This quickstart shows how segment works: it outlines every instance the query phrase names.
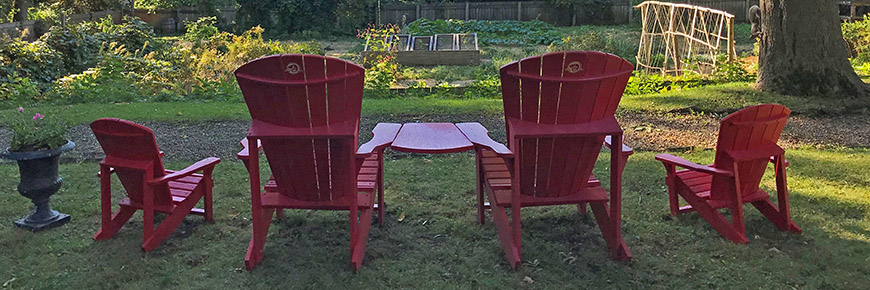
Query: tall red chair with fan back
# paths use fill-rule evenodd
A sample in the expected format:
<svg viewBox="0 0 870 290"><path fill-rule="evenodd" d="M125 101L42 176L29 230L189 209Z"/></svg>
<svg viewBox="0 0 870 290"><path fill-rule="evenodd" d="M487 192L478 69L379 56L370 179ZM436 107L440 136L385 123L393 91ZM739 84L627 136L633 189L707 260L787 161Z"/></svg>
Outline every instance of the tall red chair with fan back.
<svg viewBox="0 0 870 290"><path fill-rule="evenodd" d="M750 203L781 230L800 233L801 229L791 220L786 179L786 168L788 164L784 157L784 150L776 144L786 124L790 110L780 104L765 104L742 109L722 119L716 149L715 162L711 165L700 165L669 154L660 154L655 157L664 164L667 174L666 181L669 191L670 210L672 215L695 211L724 237L737 243L747 243L742 207L744 203ZM777 206L771 202L767 193L758 187L769 162L774 164L777 195ZM731 212L731 223L718 210L727 207ZM689 205L680 207L678 197L682 197ZM676 171L676 167L686 168Z"/></svg>
<svg viewBox="0 0 870 290"><path fill-rule="evenodd" d="M511 266L517 268L521 262L521 207L576 204L580 213L585 213L587 203L591 206L597 222L614 259L631 259L631 254L621 234L621 173L631 149L622 145L623 132L614 115L633 67L630 63L614 55L598 52L585 51L581 52L556 52L528 58L501 67L501 78L508 143L507 147L490 140L484 128L476 123L457 124L478 149L479 210L486 208L482 194L486 194L504 251ZM605 140L611 150L610 185L609 194L591 174ZM506 207L510 209L510 222L505 211ZM481 210L479 217L482 224L484 215Z"/></svg>
<svg viewBox="0 0 870 290"><path fill-rule="evenodd" d="M125 120L109 118L95 120L89 125L106 155L100 164L102 226L93 239L104 240L113 237L136 211L141 209L144 213L144 241L141 248L145 251L151 251L160 245L172 233L188 214L204 215L207 222L213 223L212 198L212 171L220 159L213 157L206 158L180 171L165 170L162 161L163 153L159 151L153 131L146 127ZM112 215L111 188L111 174L117 175L128 196L120 202L120 209ZM169 215L154 229L154 212L162 212ZM199 200L204 200L204 209L193 208Z"/></svg>
<svg viewBox="0 0 870 290"><path fill-rule="evenodd" d="M237 69L235 73L252 118L246 143L261 146L247 146L239 155L246 163L250 173L253 222L253 233L245 259L246 268L253 269L263 258L263 250L270 223L275 209L309 209L350 211L350 261L354 270L359 269L362 263L375 203L375 194L361 187L357 177L363 168L383 167L365 159L384 153L383 149L391 143L401 124L381 124L374 129L375 137L357 149L364 76L364 68L349 62L335 58L312 55L274 55L251 61ZM273 175L273 182L263 188L260 183L258 153L262 147Z"/></svg>

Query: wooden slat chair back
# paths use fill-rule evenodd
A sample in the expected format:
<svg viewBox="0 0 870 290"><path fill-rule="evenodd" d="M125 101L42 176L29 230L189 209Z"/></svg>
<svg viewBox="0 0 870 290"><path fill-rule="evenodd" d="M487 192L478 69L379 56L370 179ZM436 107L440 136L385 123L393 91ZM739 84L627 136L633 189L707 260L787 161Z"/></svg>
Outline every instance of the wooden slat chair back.
<svg viewBox="0 0 870 290"><path fill-rule="evenodd" d="M666 182L668 186L670 210L672 215L695 211L723 236L737 243L747 243L743 212L743 203L750 203L781 230L798 233L802 231L791 218L786 176L786 168L788 164L784 157L785 151L777 145L790 113L786 107L776 104L765 104L745 108L722 119L716 149L715 162L710 165L702 165L668 154L659 154L655 158L662 162L667 172ZM769 163L773 163L775 172L777 199L776 206L770 201L769 194L758 188ZM731 212L731 221L725 218L718 210L727 207ZM679 197L683 198L689 205L680 207Z"/></svg>
<svg viewBox="0 0 870 290"><path fill-rule="evenodd" d="M716 155L713 167L734 172L735 161L728 153L744 151L752 152L777 147L777 142L787 122L791 110L779 104L765 104L744 109L725 117L721 121L718 139L716 146ZM753 195L758 191L760 182L769 162L770 156L763 156L753 160L744 160L736 163L737 170L741 185L740 192L745 196ZM714 176L712 181L710 198L714 200L732 200L735 190L733 181L724 176Z"/></svg>
<svg viewBox="0 0 870 290"><path fill-rule="evenodd" d="M144 184L144 169L150 172L151 178L165 176L165 171L153 131L146 127L126 120L106 118L94 121L90 126L95 136L106 155L104 162L113 168L131 200L141 204ZM154 188L154 205L165 205L171 203L171 198L168 184L163 184Z"/></svg>
<svg viewBox="0 0 870 290"><path fill-rule="evenodd" d="M364 68L350 62L331 57L292 54L268 56L254 60L238 68L235 73L252 118L252 123L245 144L261 144L248 147L237 155L245 161L250 173L253 223L253 235L244 261L249 271L263 259L263 249L273 213L285 209L350 210L351 239L350 243L351 265L355 271L360 268L371 223L376 187L380 206L379 217L383 217L382 161L383 149L391 143L401 125L397 124L379 124L373 131L375 135L372 140L357 149L364 78ZM273 175L265 187L260 187L258 153L261 146L265 154ZM373 178L358 183L358 175Z"/></svg>
<svg viewBox="0 0 870 290"><path fill-rule="evenodd" d="M484 209L489 207L508 261L513 268L518 268L522 261L521 240L521 207L575 204L580 214L585 214L587 203L591 206L597 222L613 258L622 260L631 259L631 254L621 234L621 195L622 173L626 159L633 151L622 143L623 132L614 115L633 67L630 63L616 56L599 52L581 51L577 52L556 52L528 58L501 67L501 77L508 146L497 143L488 137L487 130L477 123L461 123L456 126L476 145L478 180L478 221L484 222ZM610 189L606 191L591 173L603 145L611 150ZM510 222L506 213L510 209ZM484 194L489 203L484 203Z"/></svg>
<svg viewBox="0 0 870 290"><path fill-rule="evenodd" d="M288 128L350 128L357 132L359 128L359 122L364 69L352 63L334 58L310 55L277 55L255 60L239 68L236 75L254 122ZM293 136L289 138L262 138L262 146L281 194L293 199L313 202L337 200L356 196L353 187L355 174L349 174L353 169L353 156L358 140L358 136L319 136L308 138Z"/></svg>
<svg viewBox="0 0 870 290"><path fill-rule="evenodd" d="M501 77L507 133L511 137L511 119L543 124L577 124L594 122L609 117L613 117L633 68L629 62L615 55L592 51L578 52L557 52L529 58L504 66L501 70ZM583 190L591 173L604 139L604 134L595 136L567 137L523 138L516 144L508 144L512 151L518 155L521 194L542 197L557 197L575 194Z"/></svg>
<svg viewBox="0 0 870 290"><path fill-rule="evenodd" d="M122 227L137 210L143 210L144 234L142 247L143 251L151 251L161 244L183 220L186 215L191 214L204 215L207 222L213 222L212 201L212 173L215 165L221 160L210 156L180 171L165 170L162 160L163 153L159 151L153 131L147 127L124 120L112 118L103 118L92 122L90 127L106 155L100 164L102 227L94 237L98 240L110 239ZM112 214L111 189L111 174L116 174L125 190L128 197L120 202L120 208L116 213ZM154 212L162 212L170 214L154 229ZM204 200L204 209L193 208L200 199Z"/></svg>

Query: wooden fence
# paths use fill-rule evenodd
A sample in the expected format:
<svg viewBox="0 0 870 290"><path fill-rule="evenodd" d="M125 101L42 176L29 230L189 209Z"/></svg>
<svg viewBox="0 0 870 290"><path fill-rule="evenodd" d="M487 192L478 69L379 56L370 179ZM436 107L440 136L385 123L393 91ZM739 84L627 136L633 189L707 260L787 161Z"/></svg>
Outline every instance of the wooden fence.
<svg viewBox="0 0 870 290"><path fill-rule="evenodd" d="M379 14L381 23L407 24L421 18L433 20L442 19L487 20L531 20L536 19L556 25L564 26L571 25L590 24L592 19L586 7L579 6L571 7L559 7L548 1L533 1L523 2L514 1L510 2L479 2L419 4L402 4L383 6ZM747 22L746 11L753 5L758 5L759 0L686 0L685 3L726 11L734 15L737 22ZM634 16L635 10L628 0L613 0L611 7L612 16L609 22L615 24L629 23Z"/></svg>

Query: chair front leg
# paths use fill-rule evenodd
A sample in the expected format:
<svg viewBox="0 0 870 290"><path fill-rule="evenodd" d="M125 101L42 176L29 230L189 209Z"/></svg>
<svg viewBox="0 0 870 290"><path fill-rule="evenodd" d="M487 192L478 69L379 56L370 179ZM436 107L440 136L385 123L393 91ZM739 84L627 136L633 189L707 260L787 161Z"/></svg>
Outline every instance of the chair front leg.
<svg viewBox="0 0 870 290"><path fill-rule="evenodd" d="M143 192L143 213L144 211L143 219L144 223L143 228L143 243L149 239L152 235L154 230L154 214L155 210L154 205L154 200L153 187L148 185L145 181L153 179L153 174L152 170L146 170L144 176L142 192Z"/></svg>
<svg viewBox="0 0 870 290"><path fill-rule="evenodd" d="M380 150L378 153L378 161L377 182L378 186L377 187L378 216L378 225L383 225L385 216L384 214L386 209L384 198L384 162L383 160L384 150Z"/></svg>
<svg viewBox="0 0 870 290"><path fill-rule="evenodd" d="M485 224L485 211L484 188L486 179L484 170L482 162L481 151L476 149L475 153L476 174L477 214L478 221L481 225Z"/></svg>
<svg viewBox="0 0 870 290"><path fill-rule="evenodd" d="M213 208L213 189L214 185L213 178L213 167L205 170L204 169L203 180L205 182L204 195L204 203L205 221L209 223L214 223Z"/></svg>

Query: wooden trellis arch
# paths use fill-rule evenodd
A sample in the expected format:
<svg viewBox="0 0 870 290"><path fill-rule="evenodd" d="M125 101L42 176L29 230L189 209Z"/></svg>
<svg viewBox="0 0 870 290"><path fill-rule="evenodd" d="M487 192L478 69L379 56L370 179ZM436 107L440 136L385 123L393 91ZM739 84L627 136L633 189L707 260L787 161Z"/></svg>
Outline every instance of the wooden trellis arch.
<svg viewBox="0 0 870 290"><path fill-rule="evenodd" d="M736 55L734 44L734 16L724 11L686 4L673 3L654 1L646 1L634 7L641 10L642 24L642 31L639 48L637 55L637 69L650 73L657 73L675 75L680 75L687 72L706 74L712 72L717 64L717 55L726 54L730 62Z"/></svg>

